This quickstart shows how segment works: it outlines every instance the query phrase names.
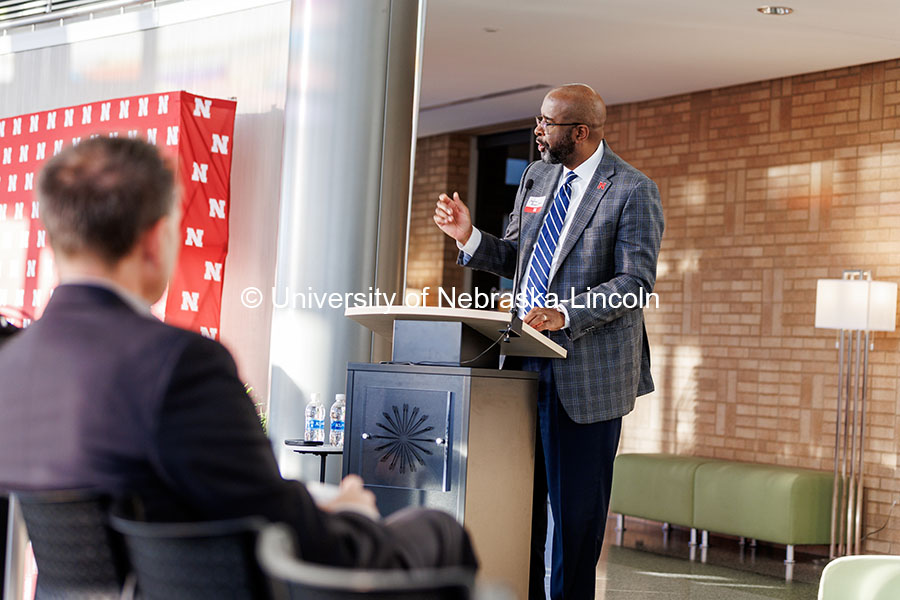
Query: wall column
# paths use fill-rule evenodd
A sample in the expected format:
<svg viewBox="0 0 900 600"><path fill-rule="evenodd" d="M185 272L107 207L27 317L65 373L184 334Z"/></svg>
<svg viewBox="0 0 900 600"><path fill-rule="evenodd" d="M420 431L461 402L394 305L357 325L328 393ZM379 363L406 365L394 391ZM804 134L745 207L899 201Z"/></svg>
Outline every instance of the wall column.
<svg viewBox="0 0 900 600"><path fill-rule="evenodd" d="M273 312L270 355L270 436L285 475L316 479L315 460L301 463L282 445L285 438L303 437L305 406L312 392L321 392L327 409L336 394L345 391L347 361L369 361L374 348L371 333L343 316L344 301L337 307L309 305L323 294L369 292L370 287L401 295L406 242L411 156L424 2L409 0L293 0L275 287L272 291Z"/></svg>

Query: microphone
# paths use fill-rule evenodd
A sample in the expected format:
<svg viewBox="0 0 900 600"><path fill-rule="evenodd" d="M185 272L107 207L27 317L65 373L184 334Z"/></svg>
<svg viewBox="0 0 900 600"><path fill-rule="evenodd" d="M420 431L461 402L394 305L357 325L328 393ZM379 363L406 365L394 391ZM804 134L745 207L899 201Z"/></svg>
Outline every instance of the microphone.
<svg viewBox="0 0 900 600"><path fill-rule="evenodd" d="M517 299L519 294L518 289L520 283L520 258L522 253L520 247L521 239L523 211L527 198L529 192L534 184L533 179L529 178L524 182L524 194L519 208L518 219L517 241L516 245L517 249L516 262L512 289L513 293L510 311L512 318L510 324L507 329L505 341L509 341L509 334L515 334L517 338L521 333L522 322L518 315Z"/></svg>

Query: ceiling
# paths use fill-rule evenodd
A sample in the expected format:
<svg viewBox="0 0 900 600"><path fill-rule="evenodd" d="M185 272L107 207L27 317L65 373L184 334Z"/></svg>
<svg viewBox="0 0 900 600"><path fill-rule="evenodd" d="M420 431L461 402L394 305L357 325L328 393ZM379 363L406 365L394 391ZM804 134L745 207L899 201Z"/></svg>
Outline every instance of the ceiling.
<svg viewBox="0 0 900 600"><path fill-rule="evenodd" d="M785 0L777 4L793 7L793 15L767 17L756 10L765 0L428 0L418 135L425 136L522 119L537 113L548 86L474 101L468 99L515 90L580 81L594 87L610 105L890 59L900 57L900 0Z"/></svg>

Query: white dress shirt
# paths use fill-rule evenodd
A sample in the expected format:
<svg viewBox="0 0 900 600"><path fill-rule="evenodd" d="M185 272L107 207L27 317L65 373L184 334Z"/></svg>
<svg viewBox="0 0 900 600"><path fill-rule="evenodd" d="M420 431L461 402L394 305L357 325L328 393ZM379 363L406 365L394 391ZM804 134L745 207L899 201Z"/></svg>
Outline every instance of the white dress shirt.
<svg viewBox="0 0 900 600"><path fill-rule="evenodd" d="M564 167L557 186L553 193L554 197L562 187L569 173L574 172L576 176L571 186L570 204L565 217L559 240L552 259L548 283L548 289L559 267L560 252L577 210L592 178L603 157L604 145L602 140L596 151L586 160L573 170ZM465 246L457 242L457 246L466 256L466 260L477 251L482 239L482 233L478 229L473 227L472 233ZM532 248L532 256L519 283L519 287L523 288L528 279L533 260L533 251L537 244L536 240ZM567 311L563 305L558 305L554 307L565 315L565 327L569 328L569 317ZM519 307L519 317L523 319L525 315L522 307Z"/></svg>

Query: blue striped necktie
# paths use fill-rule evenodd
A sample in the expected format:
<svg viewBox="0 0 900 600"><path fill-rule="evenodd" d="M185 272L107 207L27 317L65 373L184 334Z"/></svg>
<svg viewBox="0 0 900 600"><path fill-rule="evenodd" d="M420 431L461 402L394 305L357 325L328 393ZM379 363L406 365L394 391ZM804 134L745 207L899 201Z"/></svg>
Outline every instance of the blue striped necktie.
<svg viewBox="0 0 900 600"><path fill-rule="evenodd" d="M529 276L524 289L525 293L524 303L526 315L532 307L544 307L546 303L546 295L548 291L550 272L552 261L559 242L560 235L570 203L572 182L578 177L574 172L570 172L563 185L558 192L541 228L536 246L531 259Z"/></svg>

